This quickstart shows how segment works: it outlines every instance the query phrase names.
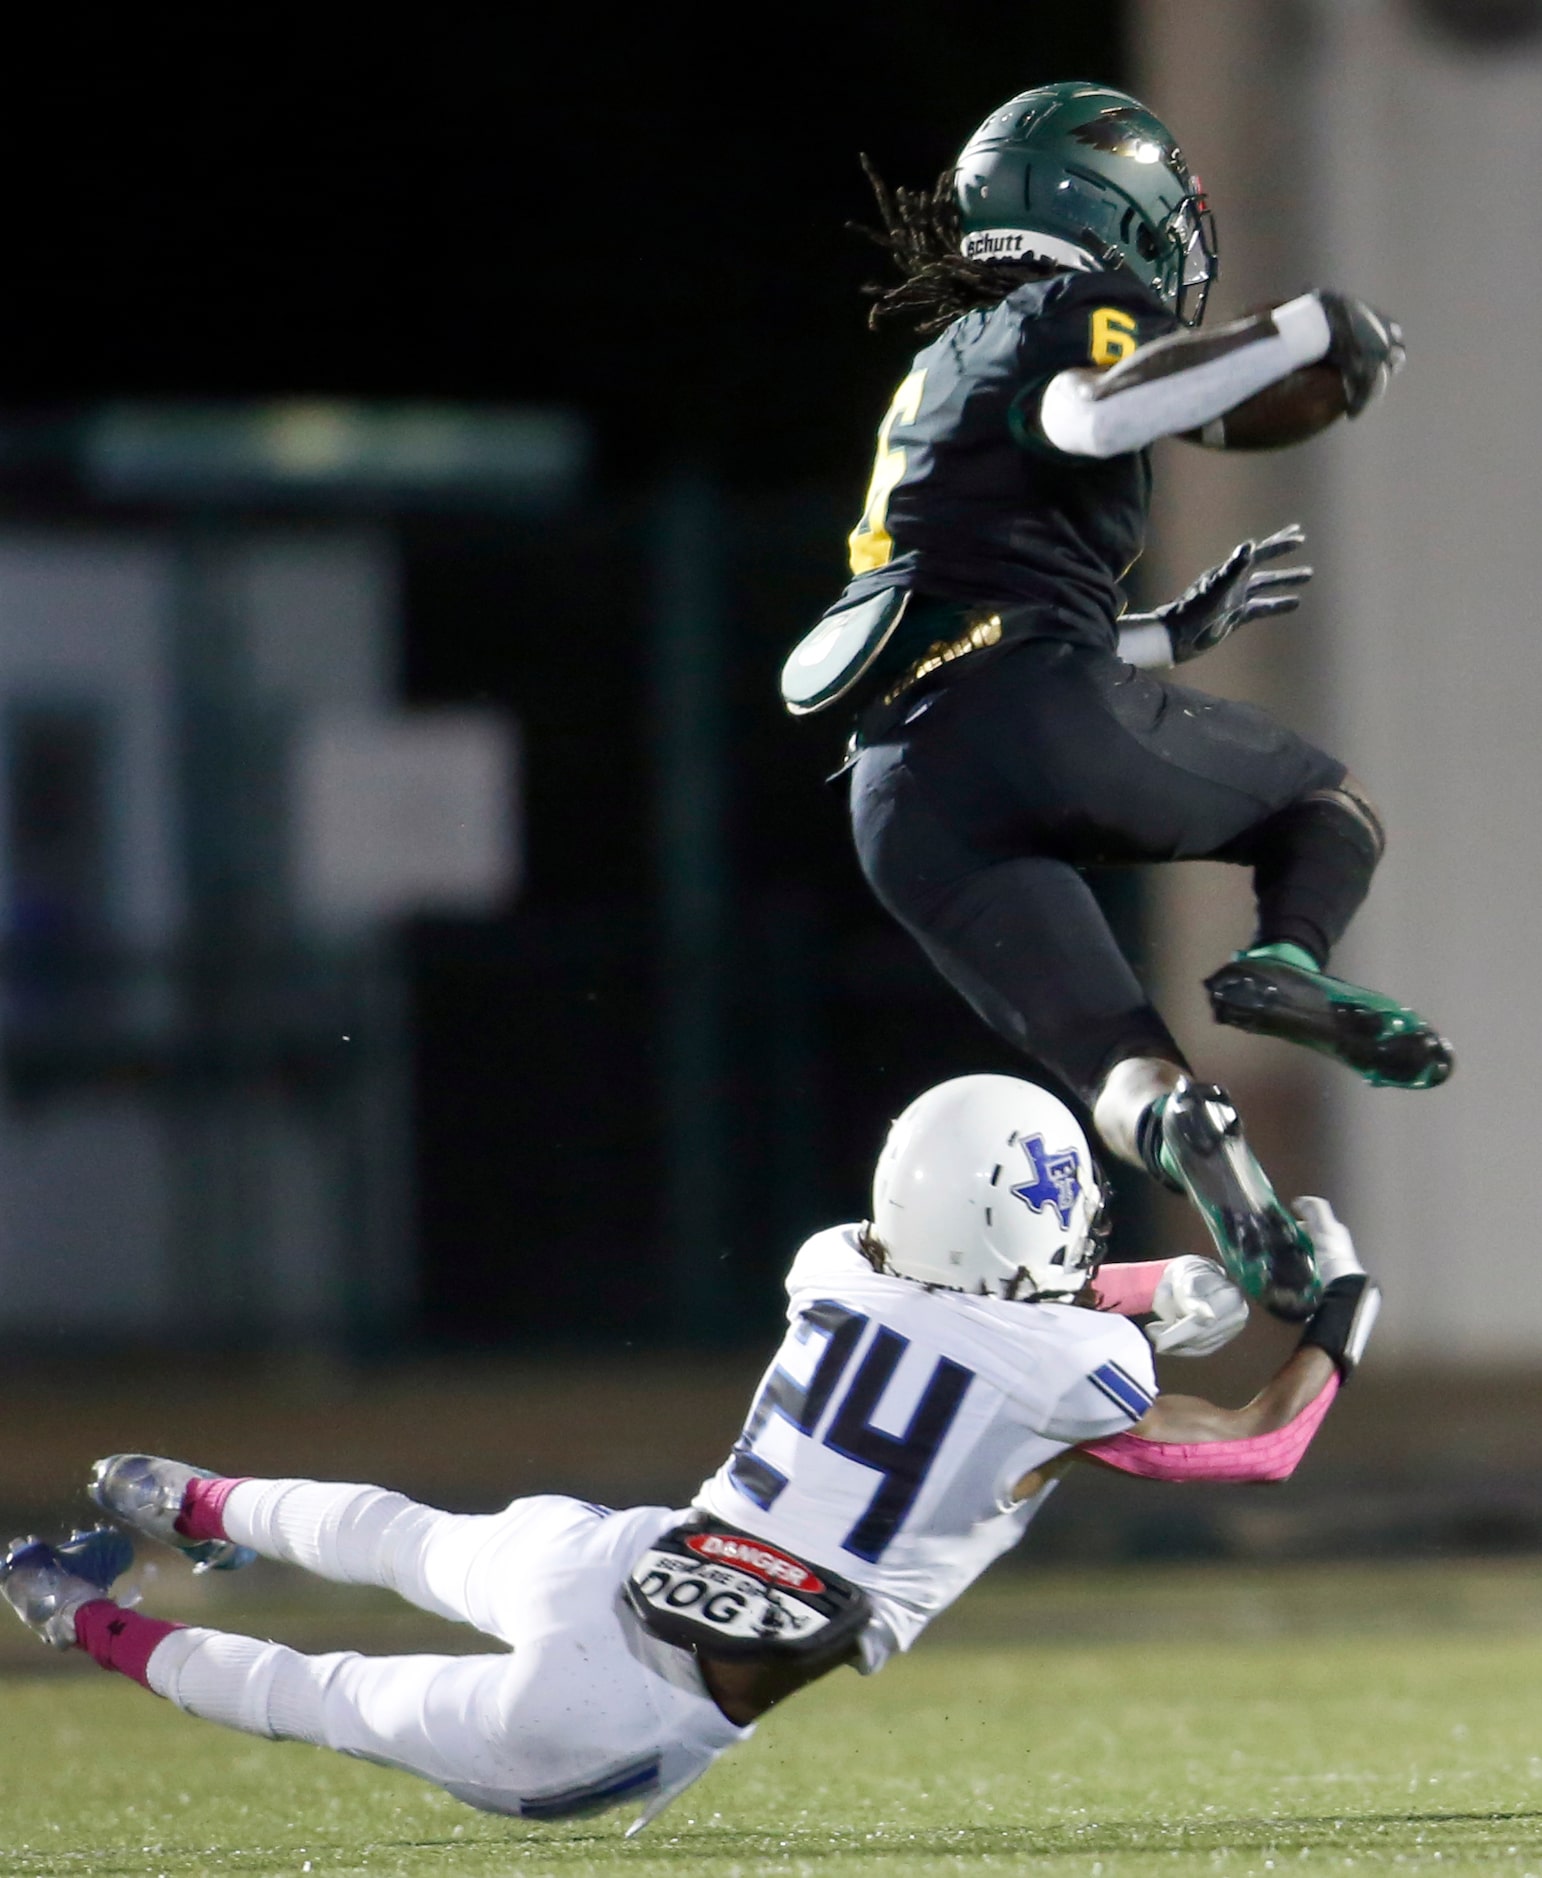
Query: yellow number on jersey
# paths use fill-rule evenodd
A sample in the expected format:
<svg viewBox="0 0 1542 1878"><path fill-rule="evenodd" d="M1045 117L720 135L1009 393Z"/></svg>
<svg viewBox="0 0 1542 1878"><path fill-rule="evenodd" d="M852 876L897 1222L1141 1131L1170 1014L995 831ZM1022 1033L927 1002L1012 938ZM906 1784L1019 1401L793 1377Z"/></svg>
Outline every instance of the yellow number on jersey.
<svg viewBox="0 0 1542 1878"><path fill-rule="evenodd" d="M1090 358L1093 365L1106 368L1115 364L1135 351L1139 344L1137 324L1133 315L1114 308L1100 307L1091 313Z"/></svg>
<svg viewBox="0 0 1542 1878"><path fill-rule="evenodd" d="M893 540L886 527L886 514L890 496L905 474L908 459L904 447L892 447L890 439L895 426L914 422L921 402L925 372L915 372L906 377L898 389L879 430L875 460L862 517L848 538L851 571L855 575L884 566L893 555Z"/></svg>

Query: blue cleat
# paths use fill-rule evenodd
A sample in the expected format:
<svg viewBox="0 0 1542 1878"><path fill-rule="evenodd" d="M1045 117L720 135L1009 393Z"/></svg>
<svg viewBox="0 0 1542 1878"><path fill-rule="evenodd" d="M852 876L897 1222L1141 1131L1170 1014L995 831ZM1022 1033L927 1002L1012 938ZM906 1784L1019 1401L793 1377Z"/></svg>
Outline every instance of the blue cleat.
<svg viewBox="0 0 1542 1878"><path fill-rule="evenodd" d="M133 1544L126 1536L108 1527L78 1531L56 1546L34 1537L13 1540L0 1564L0 1592L24 1623L49 1645L62 1651L76 1646L75 1615L80 1608L109 1594L113 1582L133 1564Z"/></svg>
<svg viewBox="0 0 1542 1878"><path fill-rule="evenodd" d="M99 1507L131 1527L183 1553L193 1562L196 1573L241 1569L255 1561L257 1553L230 1540L189 1540L175 1528L191 1481L218 1478L215 1473L164 1458L140 1454L118 1454L99 1460L94 1466L89 1487L90 1496Z"/></svg>

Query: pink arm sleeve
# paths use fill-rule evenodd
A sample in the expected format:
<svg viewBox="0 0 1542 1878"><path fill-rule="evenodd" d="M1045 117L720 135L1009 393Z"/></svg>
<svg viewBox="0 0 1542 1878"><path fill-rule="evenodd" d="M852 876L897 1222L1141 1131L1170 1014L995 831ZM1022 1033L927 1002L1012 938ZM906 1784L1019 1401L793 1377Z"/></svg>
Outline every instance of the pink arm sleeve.
<svg viewBox="0 0 1542 1878"><path fill-rule="evenodd" d="M1082 1451L1113 1468L1147 1478L1166 1481L1255 1482L1279 1481L1289 1477L1308 1448L1338 1391L1339 1377L1332 1375L1318 1396L1289 1423L1271 1434L1235 1440L1185 1444L1152 1442L1129 1432L1084 1445Z"/></svg>
<svg viewBox="0 0 1542 1878"><path fill-rule="evenodd" d="M1152 1312L1155 1292L1170 1261L1165 1259L1147 1262L1111 1264L1099 1268L1092 1280L1098 1310L1129 1316Z"/></svg>

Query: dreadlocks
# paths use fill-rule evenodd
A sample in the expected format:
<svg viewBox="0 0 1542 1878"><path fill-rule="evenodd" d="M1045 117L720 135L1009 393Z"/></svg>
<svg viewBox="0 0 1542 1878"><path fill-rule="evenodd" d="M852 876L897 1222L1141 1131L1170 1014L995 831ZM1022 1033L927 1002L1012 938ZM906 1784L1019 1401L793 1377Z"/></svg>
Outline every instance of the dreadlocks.
<svg viewBox="0 0 1542 1878"><path fill-rule="evenodd" d="M886 319L910 315L921 334L939 331L965 311L994 305L1025 281L1044 278L1056 269L1038 259L1019 263L971 261L960 253L961 230L952 171L944 172L930 190L888 189L865 153L860 160L875 196L883 226L880 231L857 224L848 225L886 252L903 278L899 286L868 285L862 290L875 301L868 313L868 325L875 329Z"/></svg>

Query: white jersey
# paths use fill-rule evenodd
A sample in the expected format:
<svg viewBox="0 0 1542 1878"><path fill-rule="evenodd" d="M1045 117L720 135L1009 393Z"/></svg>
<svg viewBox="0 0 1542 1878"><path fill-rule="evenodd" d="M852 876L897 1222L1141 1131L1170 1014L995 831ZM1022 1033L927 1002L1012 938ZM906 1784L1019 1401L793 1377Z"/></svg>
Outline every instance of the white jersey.
<svg viewBox="0 0 1542 1878"><path fill-rule="evenodd" d="M1151 1353L1144 1336L1126 1319L1069 1305L1020 1303L937 1290L874 1271L859 1249L857 1226L822 1231L803 1246L787 1275L789 1331L761 1384L744 1430L727 1462L696 1495L696 1507L863 1587L876 1613L862 1642L864 1671L878 1669L895 1648L908 1649L925 1626L1025 1532L1051 1488L1015 1501L1015 1483L1074 1444L1124 1432L1142 1417L1157 1393Z"/></svg>

